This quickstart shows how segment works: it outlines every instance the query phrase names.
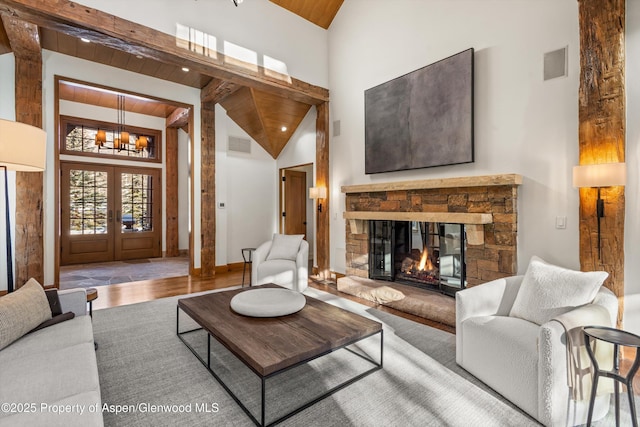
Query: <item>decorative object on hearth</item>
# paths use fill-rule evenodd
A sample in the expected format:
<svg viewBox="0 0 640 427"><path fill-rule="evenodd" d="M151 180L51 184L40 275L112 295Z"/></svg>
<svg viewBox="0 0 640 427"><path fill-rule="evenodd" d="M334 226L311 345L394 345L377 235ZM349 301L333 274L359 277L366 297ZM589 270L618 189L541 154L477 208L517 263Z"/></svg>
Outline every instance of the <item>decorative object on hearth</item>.
<svg viewBox="0 0 640 427"><path fill-rule="evenodd" d="M7 275L7 291L11 293L14 289L12 247L10 213L7 174L8 170L27 172L37 172L45 170L46 154L46 134L42 129L19 122L0 119L0 166L4 171L6 227L6 253Z"/></svg>
<svg viewBox="0 0 640 427"><path fill-rule="evenodd" d="M327 188L325 187L310 187L309 190L309 198L312 199L317 200L318 206L317 205L318 212L322 212L322 200L326 199L327 195Z"/></svg>
<svg viewBox="0 0 640 427"><path fill-rule="evenodd" d="M600 221L604 214L604 201L601 197L601 187L624 186L626 182L626 163L605 163L601 164L574 166L573 171L573 186L579 188L588 187L593 188L597 188L597 200L596 204L597 226L598 258L601 259L601 230Z"/></svg>

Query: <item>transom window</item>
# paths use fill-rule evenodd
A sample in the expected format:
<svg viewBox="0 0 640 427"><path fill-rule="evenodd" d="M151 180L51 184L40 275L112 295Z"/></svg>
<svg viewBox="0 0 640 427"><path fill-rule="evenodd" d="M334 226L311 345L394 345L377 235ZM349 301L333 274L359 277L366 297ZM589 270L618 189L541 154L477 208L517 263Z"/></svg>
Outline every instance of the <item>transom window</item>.
<svg viewBox="0 0 640 427"><path fill-rule="evenodd" d="M161 131L155 130L126 126L128 137L120 132L117 124L100 122L85 119L69 117L61 117L61 125L60 152L64 154L83 155L105 157L129 158L133 160L160 162L160 151ZM128 139L121 140L121 135Z"/></svg>

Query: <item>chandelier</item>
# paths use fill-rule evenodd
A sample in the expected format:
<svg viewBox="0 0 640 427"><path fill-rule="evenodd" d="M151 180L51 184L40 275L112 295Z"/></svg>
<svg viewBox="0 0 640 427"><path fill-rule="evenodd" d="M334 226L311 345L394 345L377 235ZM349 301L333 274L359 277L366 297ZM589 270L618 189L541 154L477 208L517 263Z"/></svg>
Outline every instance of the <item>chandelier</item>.
<svg viewBox="0 0 640 427"><path fill-rule="evenodd" d="M139 151L148 147L148 138L145 136L138 136L134 144L134 148L130 150L129 145L131 144L129 132L125 129L125 95L121 94L117 94L117 122L116 129L114 133L113 144L113 149L120 151L125 150ZM98 129L95 139L95 143L98 148L104 147L107 141L106 130Z"/></svg>

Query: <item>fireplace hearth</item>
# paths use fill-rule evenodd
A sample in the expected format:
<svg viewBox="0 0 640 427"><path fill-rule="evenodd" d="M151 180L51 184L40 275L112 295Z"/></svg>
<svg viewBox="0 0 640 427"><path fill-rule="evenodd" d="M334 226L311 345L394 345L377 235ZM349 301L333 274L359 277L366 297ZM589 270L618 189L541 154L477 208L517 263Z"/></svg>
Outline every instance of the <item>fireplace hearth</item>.
<svg viewBox="0 0 640 427"><path fill-rule="evenodd" d="M428 222L379 220L371 220L369 224L369 278L392 281L432 290L438 290L446 294L453 295L458 290L466 288L465 239L464 225Z"/></svg>

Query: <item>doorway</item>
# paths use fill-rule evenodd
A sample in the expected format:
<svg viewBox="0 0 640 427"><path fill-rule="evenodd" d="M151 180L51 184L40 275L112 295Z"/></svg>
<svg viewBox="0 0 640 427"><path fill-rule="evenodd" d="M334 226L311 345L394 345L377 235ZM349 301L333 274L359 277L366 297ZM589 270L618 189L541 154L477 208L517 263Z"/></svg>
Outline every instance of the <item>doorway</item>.
<svg viewBox="0 0 640 427"><path fill-rule="evenodd" d="M315 246L314 242L315 232L315 213L313 200L308 197L308 189L313 186L314 178L314 172L313 163L287 168L280 169L281 184L280 191L280 205L281 211L280 232L284 234L300 234L304 235L310 246L310 258L315 259Z"/></svg>
<svg viewBox="0 0 640 427"><path fill-rule="evenodd" d="M162 253L162 218L161 214L162 200L161 184L160 180L161 169L151 168L110 166L90 163L61 162L60 210L61 216L61 249L60 265L160 257Z"/></svg>

